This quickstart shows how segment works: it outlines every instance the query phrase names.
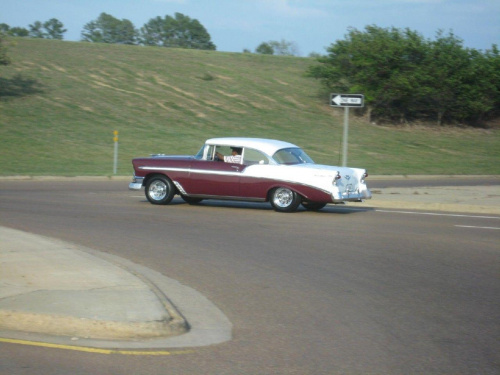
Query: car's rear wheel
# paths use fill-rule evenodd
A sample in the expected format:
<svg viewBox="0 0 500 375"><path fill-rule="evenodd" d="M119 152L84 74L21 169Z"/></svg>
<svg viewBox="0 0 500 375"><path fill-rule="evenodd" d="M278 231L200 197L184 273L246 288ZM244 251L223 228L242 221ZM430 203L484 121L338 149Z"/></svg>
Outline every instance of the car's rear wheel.
<svg viewBox="0 0 500 375"><path fill-rule="evenodd" d="M292 212L297 209L301 202L301 197L297 193L290 189L282 187L278 187L271 192L270 200L271 204L276 211L281 212Z"/></svg>
<svg viewBox="0 0 500 375"><path fill-rule="evenodd" d="M173 198L175 194L175 188L172 182L167 177L163 176L153 176L146 184L145 189L145 193L146 197L150 203L154 204L165 205L169 203Z"/></svg>
<svg viewBox="0 0 500 375"><path fill-rule="evenodd" d="M302 205L306 210L316 211L320 210L326 206L326 203L311 202L307 201L304 201L303 200Z"/></svg>

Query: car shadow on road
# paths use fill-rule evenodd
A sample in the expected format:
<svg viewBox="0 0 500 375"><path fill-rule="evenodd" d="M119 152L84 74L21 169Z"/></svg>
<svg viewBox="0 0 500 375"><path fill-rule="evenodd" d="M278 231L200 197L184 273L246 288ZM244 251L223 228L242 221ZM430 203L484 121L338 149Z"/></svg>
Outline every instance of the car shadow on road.
<svg viewBox="0 0 500 375"><path fill-rule="evenodd" d="M169 205L173 205L177 206L184 205L187 207L191 206L196 207L206 207L238 209L247 209L265 211L274 211L274 210L269 202L252 202L228 200L204 200L198 203L191 204L187 203L181 198L175 197ZM322 209L317 211L307 210L301 205L295 212L289 214L350 214L373 211L375 208L367 207L357 207L345 205L344 204L336 205L331 204L326 206Z"/></svg>

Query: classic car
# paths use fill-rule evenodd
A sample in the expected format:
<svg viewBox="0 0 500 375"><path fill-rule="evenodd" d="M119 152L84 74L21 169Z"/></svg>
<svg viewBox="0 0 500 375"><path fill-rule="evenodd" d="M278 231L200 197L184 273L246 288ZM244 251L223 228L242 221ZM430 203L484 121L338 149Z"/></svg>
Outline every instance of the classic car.
<svg viewBox="0 0 500 375"><path fill-rule="evenodd" d="M168 156L160 153L149 157L133 159L134 177L128 188L138 191L144 187L147 200L153 204L167 205L177 193L188 203L197 203L204 199L233 200L270 202L275 210L281 212L293 212L301 205L308 210L318 210L330 203L358 202L371 198L371 193L364 180L368 175L365 169L321 165L317 164L299 147L288 142L266 139L233 137L208 139L195 156Z"/></svg>

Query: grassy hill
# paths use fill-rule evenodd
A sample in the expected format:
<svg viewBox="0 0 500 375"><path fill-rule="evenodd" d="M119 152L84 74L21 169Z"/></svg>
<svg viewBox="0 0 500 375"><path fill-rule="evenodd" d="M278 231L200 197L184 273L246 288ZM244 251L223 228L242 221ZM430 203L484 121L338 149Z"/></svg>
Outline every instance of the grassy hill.
<svg viewBox="0 0 500 375"><path fill-rule="evenodd" d="M97 44L11 37L8 53L12 60L12 65L0 67L0 175L111 175L113 171L113 130L119 130L119 152L118 175L132 174L130 158L157 153L194 154L206 138L222 136L243 136L277 138L301 145L317 163L340 164L343 117L343 110L328 106L326 94L318 82L304 76L304 72L315 60L303 58L146 47ZM377 126L352 116L350 123L348 165L368 168L371 174L500 174L500 129L473 129Z"/></svg>

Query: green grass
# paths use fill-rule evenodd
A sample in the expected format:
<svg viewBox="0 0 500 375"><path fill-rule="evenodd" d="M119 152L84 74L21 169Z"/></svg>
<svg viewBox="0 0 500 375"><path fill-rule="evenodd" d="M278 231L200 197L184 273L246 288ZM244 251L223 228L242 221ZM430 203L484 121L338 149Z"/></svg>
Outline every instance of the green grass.
<svg viewBox="0 0 500 375"><path fill-rule="evenodd" d="M130 159L154 153L194 154L207 137L240 136L275 138L299 144L319 163L336 164L340 162L343 121L343 110L328 107L328 99L318 81L305 77L304 72L315 60L304 58L161 48L97 44L24 38L11 38L8 52L13 64L0 68L0 175L111 175L113 171L113 130L119 130L119 152L118 175L132 174ZM367 168L373 174L500 174L500 129L479 129L378 126L366 123L364 119L352 116L350 120L348 165Z"/></svg>

